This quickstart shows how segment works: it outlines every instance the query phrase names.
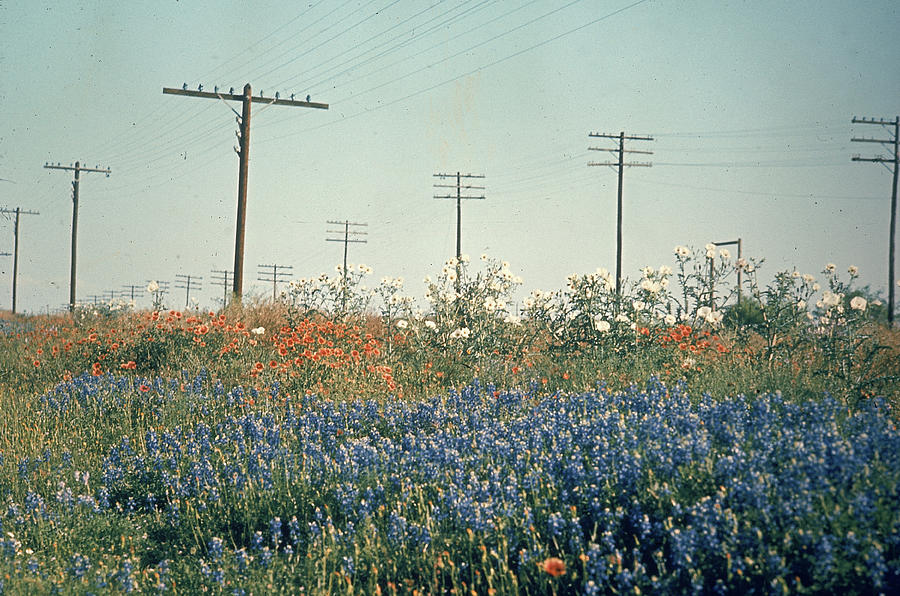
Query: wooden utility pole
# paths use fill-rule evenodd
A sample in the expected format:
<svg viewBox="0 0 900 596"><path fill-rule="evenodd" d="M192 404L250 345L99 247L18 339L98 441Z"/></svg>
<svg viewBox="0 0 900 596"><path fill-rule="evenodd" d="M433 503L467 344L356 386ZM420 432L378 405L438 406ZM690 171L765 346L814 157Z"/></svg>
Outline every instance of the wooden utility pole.
<svg viewBox="0 0 900 596"><path fill-rule="evenodd" d="M332 234L343 234L343 238L326 238L326 241L339 242L343 242L344 246L343 253L343 259L342 278L343 282L342 297L342 310L346 310L346 306L348 291L347 277L348 271L348 247L349 243L366 243L367 239L355 239L350 236L355 236L366 235L368 232L360 231L351 231L349 226L367 226L367 223L357 223L346 221L327 220L327 224L340 225L344 227L343 231L335 230L328 230L327 233Z"/></svg>
<svg viewBox="0 0 900 596"><path fill-rule="evenodd" d="M70 310L74 310L76 303L76 259L77 237L78 207L80 174L82 172L105 173L108 178L112 171L108 168L87 168L81 167L80 162L76 161L74 166L61 166L58 162L56 165L45 163L44 168L74 171L73 190L73 207L71 249L70 280Z"/></svg>
<svg viewBox="0 0 900 596"><path fill-rule="evenodd" d="M638 154L653 154L649 151L625 150L625 140L642 141L653 141L653 137L645 136L626 136L625 131L618 134L595 133L591 132L588 137L615 139L619 141L618 149L606 149L598 147L589 147L589 150L604 151L609 151L613 153L618 153L618 162L589 162L587 166L610 166L618 168L617 219L616 275L616 294L621 294L622 275L621 271L623 236L622 218L623 206L623 173L625 167L649 167L653 164L646 162L625 162L625 153Z"/></svg>
<svg viewBox="0 0 900 596"><path fill-rule="evenodd" d="M898 171L900 171L900 122L900 115L892 121L883 119L857 118L852 119L852 124L875 124L884 127L893 125L893 139L857 138L850 138L854 142L868 142L877 143L891 147L893 155L887 158L880 155L873 158L864 158L857 155L852 156L852 161L871 162L886 164L893 164L892 171L892 187L889 232L888 277L888 310L887 315L889 325L893 325L895 306L895 244L897 208Z"/></svg>
<svg viewBox="0 0 900 596"><path fill-rule="evenodd" d="M483 192L480 196L462 195L461 191L464 189L469 190L485 190L485 187L473 185L462 185L462 179L484 179L485 175L463 174L459 172L454 174L436 173L433 177L443 179L456 177L456 185L438 184L434 184L434 188L449 189L456 189L455 195L448 190L446 195L434 195L434 199L455 199L457 208L456 258L458 262L461 256L461 201L473 199L484 200L485 198Z"/></svg>
<svg viewBox="0 0 900 596"><path fill-rule="evenodd" d="M18 206L15 210L9 209L0 209L0 213L7 214L15 213L14 232L13 274L12 281L12 313L15 314L17 306L17 282L19 243L20 215L39 215L40 212L23 210Z"/></svg>
<svg viewBox="0 0 900 596"><path fill-rule="evenodd" d="M218 88L214 88L214 92L203 92L201 84L197 91L188 90L186 84L181 88L164 88L162 93L228 101L241 101L243 111L239 114L232 108L237 117L240 128L238 135L239 145L235 150L240 159L239 168L237 218L234 263L234 300L240 301L242 297L244 248L250 139L251 104L255 102L270 105L281 105L322 109L328 109L328 104L311 102L308 95L305 101L295 101L292 94L291 99L281 99L278 93L274 98L266 98L261 94L253 98L251 85L248 83L244 86L242 95L235 95L232 88L228 93L219 93Z"/></svg>
<svg viewBox="0 0 900 596"><path fill-rule="evenodd" d="M713 278L715 263L715 256L710 261L710 301L709 305L711 309L715 310L715 292L713 284ZM737 245L737 259L739 262L742 257L742 239L738 238L737 240L731 241L713 242L712 244L717 247L733 245ZM738 266L737 269L737 304L740 305L742 297L742 267Z"/></svg>
<svg viewBox="0 0 900 596"><path fill-rule="evenodd" d="M271 265L261 265L257 265L262 271L258 271L258 281L271 282L273 285L273 304L276 300L277 296L277 283L286 279L292 276L292 266L279 265L275 264Z"/></svg>
<svg viewBox="0 0 900 596"><path fill-rule="evenodd" d="M210 272L214 275L210 280L216 285L222 285L224 290L223 303L223 308L227 307L228 297L229 276L233 276L233 272L228 270L213 270Z"/></svg>
<svg viewBox="0 0 900 596"><path fill-rule="evenodd" d="M179 289L185 289L186 291L185 309L188 309L189 305L190 293L192 287L196 290L202 289L201 282L203 278L196 276L181 274L176 274L175 287Z"/></svg>

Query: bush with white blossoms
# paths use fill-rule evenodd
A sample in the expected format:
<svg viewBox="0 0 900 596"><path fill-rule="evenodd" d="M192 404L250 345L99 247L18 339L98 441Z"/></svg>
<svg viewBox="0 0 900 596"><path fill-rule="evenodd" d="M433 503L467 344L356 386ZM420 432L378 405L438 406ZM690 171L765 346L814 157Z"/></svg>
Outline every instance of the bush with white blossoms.
<svg viewBox="0 0 900 596"><path fill-rule="evenodd" d="M737 288L733 282L738 264L732 261L730 252L726 249L717 247L710 242L702 250L693 250L684 246L676 246L674 250L677 270L676 276L681 292L678 298L673 297L676 313L682 320L697 319L697 310L704 305L715 311L719 311L736 296Z"/></svg>
<svg viewBox="0 0 900 596"><path fill-rule="evenodd" d="M292 280L280 297L287 304L289 320L293 326L305 319L318 315L332 316L344 319L359 319L365 315L372 300L374 292L366 287L363 282L366 277L372 274L372 268L362 264L356 266L348 265L345 272L342 265L336 266L336 274L332 276L323 273L318 278L304 278Z"/></svg>
<svg viewBox="0 0 900 596"><path fill-rule="evenodd" d="M481 267L475 270L468 255L462 255L458 261L454 256L447 260L436 278L425 277L426 289L425 297L431 308L426 320L432 325L420 338L434 346L446 346L459 353L474 354L506 354L527 342L527 335L520 327L521 319L514 313L513 292L523 281L512 272L508 262L491 258L486 255L481 256Z"/></svg>

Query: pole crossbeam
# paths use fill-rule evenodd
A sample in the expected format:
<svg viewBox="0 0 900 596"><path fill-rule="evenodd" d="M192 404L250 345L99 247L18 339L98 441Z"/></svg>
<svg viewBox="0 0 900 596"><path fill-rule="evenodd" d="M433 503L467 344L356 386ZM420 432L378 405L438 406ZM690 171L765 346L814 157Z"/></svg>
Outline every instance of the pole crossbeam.
<svg viewBox="0 0 900 596"><path fill-rule="evenodd" d="M239 157L238 196L234 262L233 287L234 300L240 302L243 294L243 275L246 211L249 163L251 107L253 103L322 109L329 109L328 104L309 101L309 96L303 101L294 101L292 96L290 100L277 97L267 98L261 93L256 98L252 94L252 87L248 82L240 95L233 93L219 93L216 88L212 93L199 90L188 90L185 85L182 89L163 87L163 94L229 101L238 101L242 103L242 113L237 117L240 128L238 135L239 146L235 148Z"/></svg>
<svg viewBox="0 0 900 596"><path fill-rule="evenodd" d="M618 140L618 149L612 149L596 148L588 147L592 150L607 150L618 154L618 162L588 162L587 166L609 166L618 168L617 207L617 234L616 257L616 293L621 295L622 275L622 250L623 238L622 217L624 168L629 167L652 167L650 162L625 162L625 153L654 154L650 151L625 150L625 140L636 141L654 141L652 136L626 135L624 131L617 134L589 132L588 136L592 138L602 138Z"/></svg>
<svg viewBox="0 0 900 596"><path fill-rule="evenodd" d="M92 168L82 167L79 161L76 161L74 166L64 166L59 163L55 165L46 162L43 168L50 169L74 171L73 190L73 208L72 227L71 250L70 273L70 310L74 311L76 304L76 263L78 208L80 175L82 172L89 173L104 173L108 178L111 173L111 169L98 167Z"/></svg>
<svg viewBox="0 0 900 596"><path fill-rule="evenodd" d="M895 302L895 259L897 207L898 172L900 172L900 115L891 120L868 118L858 118L854 116L851 121L854 124L873 124L885 127L893 126L893 139L886 140L852 137L851 142L873 142L891 146L892 156L888 158L881 155L867 158L857 155L851 156L851 161L887 164L892 164L892 187L889 222L888 275L888 304L887 317L889 325L893 326L894 322Z"/></svg>

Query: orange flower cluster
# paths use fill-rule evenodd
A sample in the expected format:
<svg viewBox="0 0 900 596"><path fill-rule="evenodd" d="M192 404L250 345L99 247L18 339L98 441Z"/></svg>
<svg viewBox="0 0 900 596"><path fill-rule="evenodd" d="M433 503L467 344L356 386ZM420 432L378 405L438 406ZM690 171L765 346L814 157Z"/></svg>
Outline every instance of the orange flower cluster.
<svg viewBox="0 0 900 596"><path fill-rule="evenodd" d="M713 334L707 330L695 332L690 326L682 324L663 331L658 336L659 343L664 346L673 346L682 351L696 353L700 353L712 349L719 354L724 354L730 351L721 341L718 335Z"/></svg>

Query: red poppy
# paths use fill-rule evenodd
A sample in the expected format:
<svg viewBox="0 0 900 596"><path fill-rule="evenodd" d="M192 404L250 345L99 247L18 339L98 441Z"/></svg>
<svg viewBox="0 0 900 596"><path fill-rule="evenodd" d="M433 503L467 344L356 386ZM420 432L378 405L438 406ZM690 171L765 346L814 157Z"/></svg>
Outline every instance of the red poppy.
<svg viewBox="0 0 900 596"><path fill-rule="evenodd" d="M550 557L538 564L542 570L551 576L556 577L565 574L566 567L564 561L555 557Z"/></svg>

